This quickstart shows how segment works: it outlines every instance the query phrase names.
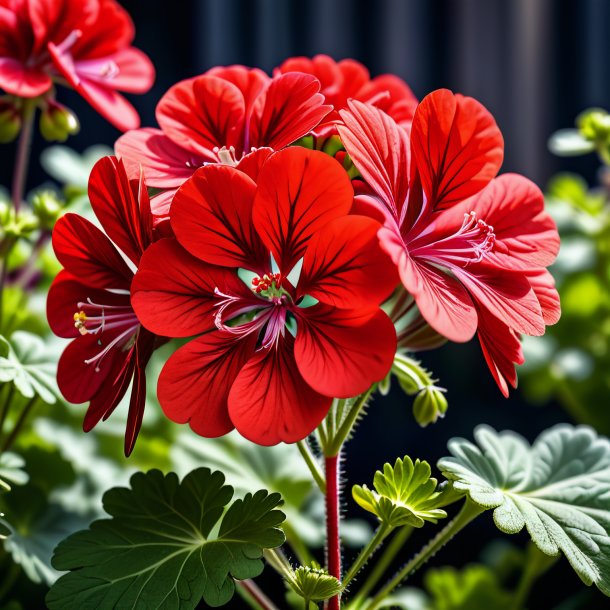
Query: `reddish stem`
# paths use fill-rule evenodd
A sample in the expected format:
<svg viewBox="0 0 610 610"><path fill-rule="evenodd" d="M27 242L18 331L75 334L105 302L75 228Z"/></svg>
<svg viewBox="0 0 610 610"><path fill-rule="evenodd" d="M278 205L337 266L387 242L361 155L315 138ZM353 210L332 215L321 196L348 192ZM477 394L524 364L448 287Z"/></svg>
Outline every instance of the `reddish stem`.
<svg viewBox="0 0 610 610"><path fill-rule="evenodd" d="M326 515L327 537L327 562L329 574L341 581L341 548L339 526L339 455L334 456L326 456L325 461L326 483ZM340 596L339 594L328 601L327 606L328 610L340 610Z"/></svg>
<svg viewBox="0 0 610 610"><path fill-rule="evenodd" d="M30 100L25 100L22 113L22 128L18 143L12 185L12 198L15 212L18 212L23 199L25 188L33 131L33 126L35 110L35 103Z"/></svg>

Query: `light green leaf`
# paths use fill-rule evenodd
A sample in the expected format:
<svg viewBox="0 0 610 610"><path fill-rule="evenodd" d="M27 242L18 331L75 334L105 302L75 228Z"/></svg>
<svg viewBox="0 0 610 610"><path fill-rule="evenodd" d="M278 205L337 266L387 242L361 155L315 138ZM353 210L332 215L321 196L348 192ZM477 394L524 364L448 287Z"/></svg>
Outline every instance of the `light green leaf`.
<svg viewBox="0 0 610 610"><path fill-rule="evenodd" d="M393 466L386 463L382 472L377 470L374 477L374 491L364 486L355 485L352 491L355 501L364 509L376 515L381 522L391 527L410 525L416 527L422 527L426 521L434 523L447 516L446 512L439 508L439 498L441 494L436 491L437 483L436 479L431 478L431 469L427 462L418 460L414 463L407 455L402 461L399 457Z"/></svg>
<svg viewBox="0 0 610 610"><path fill-rule="evenodd" d="M8 341L6 340L4 336L0 335L0 358L5 358L8 356L10 349L10 345Z"/></svg>
<svg viewBox="0 0 610 610"><path fill-rule="evenodd" d="M498 528L505 533L517 533L525 527L538 548L547 555L557 555L562 551L578 575L588 585L594 583L605 595L610 595L610 441L597 436L592 429L582 426L559 425L541 434L532 446L514 432L498 433L485 425L474 430L478 446L463 439L452 439L448 446L453 457L440 459L439 467L456 489L467 493L474 502L485 508L494 509L494 520Z"/></svg>
<svg viewBox="0 0 610 610"><path fill-rule="evenodd" d="M287 581L294 591L304 600L317 602L326 600L342 592L341 584L338 579L332 576L325 570L318 567L300 566L292 572L292 578Z"/></svg>
<svg viewBox="0 0 610 610"><path fill-rule="evenodd" d="M552 134L548 142L549 151L558 156L578 156L592 152L595 148L595 143L583 137L578 129L561 129Z"/></svg>
<svg viewBox="0 0 610 610"><path fill-rule="evenodd" d="M432 597L431 607L435 610L510 610L513 599L512 595L506 591L502 589L495 574L487 567L482 565L470 565L461 570L450 567L429 570L425 575L424 580L425 586Z"/></svg>
<svg viewBox="0 0 610 610"><path fill-rule="evenodd" d="M49 404L55 404L58 393L55 377L56 373L56 362L47 349L43 340L36 335L23 331L13 333L10 340L11 345L8 357L0 357L0 382L13 382L22 395L27 398L33 398L36 394L45 402Z"/></svg>
<svg viewBox="0 0 610 610"><path fill-rule="evenodd" d="M49 609L73 610L90 607L101 610L119 607L194 609L202 599L210 606L219 606L230 602L235 589L234 579L256 578L263 570L262 549L276 547L284 543L284 534L277 526L286 518L277 508L281 501L281 496L262 490L232 502L223 515L233 496L233 488L224 484L224 474L201 468L189 473L180 483L176 474L163 475L158 469L132 475L130 488L113 488L104 495L104 509L113 518L94 522L89 529L72 535L57 547L52 564L59 570L71 570L53 586L46 599Z"/></svg>
<svg viewBox="0 0 610 610"><path fill-rule="evenodd" d="M386 608L394 610L434 610L427 595L422 590L412 587L404 587L394 591L391 595L381 602L378 608Z"/></svg>
<svg viewBox="0 0 610 610"><path fill-rule="evenodd" d="M25 463L22 457L16 454L8 452L0 454L0 492L5 491L9 491L11 487L10 483L21 485L27 483L29 478L27 474L23 469Z"/></svg>
<svg viewBox="0 0 610 610"><path fill-rule="evenodd" d="M55 145L49 147L42 152L40 161L45 171L60 183L81 188L86 191L90 172L97 161L104 156L113 154L112 149L102 145L97 145L87 148L81 155L67 146Z"/></svg>

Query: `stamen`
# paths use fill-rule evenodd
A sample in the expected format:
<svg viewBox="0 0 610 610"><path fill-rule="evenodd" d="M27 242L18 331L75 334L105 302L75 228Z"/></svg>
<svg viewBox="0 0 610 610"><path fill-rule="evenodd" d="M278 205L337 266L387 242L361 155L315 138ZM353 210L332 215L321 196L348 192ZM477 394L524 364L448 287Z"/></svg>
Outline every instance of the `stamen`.
<svg viewBox="0 0 610 610"><path fill-rule="evenodd" d="M262 294L269 297L280 296L283 294L282 281L281 273L268 273L260 277L256 277L252 279L252 290L258 294Z"/></svg>
<svg viewBox="0 0 610 610"><path fill-rule="evenodd" d="M236 166L238 162L236 156L236 152L234 146L228 147L224 146L221 148L216 147L212 150L218 157L221 164L222 164L234 167Z"/></svg>
<svg viewBox="0 0 610 610"><path fill-rule="evenodd" d="M62 53L67 52L82 36L82 31L79 29L75 29L59 44L55 47Z"/></svg>

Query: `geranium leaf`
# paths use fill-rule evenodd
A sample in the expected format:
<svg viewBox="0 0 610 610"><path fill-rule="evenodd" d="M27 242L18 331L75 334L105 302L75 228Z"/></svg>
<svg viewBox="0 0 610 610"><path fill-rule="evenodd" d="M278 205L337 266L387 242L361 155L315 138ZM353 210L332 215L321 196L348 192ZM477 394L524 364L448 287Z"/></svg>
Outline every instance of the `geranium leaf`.
<svg viewBox="0 0 610 610"><path fill-rule="evenodd" d="M32 398L37 394L45 403L52 404L56 402L58 391L55 379L56 369L56 363L54 358L49 352L43 339L34 334L23 331L17 331L10 337L10 349L7 357L0 357L0 382L13 382L21 394L27 398Z"/></svg>
<svg viewBox="0 0 610 610"><path fill-rule="evenodd" d="M440 493L436 491L437 481L431 477L431 469L427 462L418 460L414 462L406 455L404 459L397 459L393 467L386 462L382 471L376 471L374 478L374 491L365 486L355 485L352 491L355 501L364 509L375 514L382 523L391 527L407 525L422 527L426 521L434 523L447 516L446 512L439 508Z"/></svg>
<svg viewBox="0 0 610 610"><path fill-rule="evenodd" d="M597 436L592 429L582 426L559 425L542 433L532 446L514 432L499 433L485 425L474 430L478 446L463 439L452 439L448 447L453 456L439 460L439 467L445 476L453 481L454 488L468 494L473 501L483 507L494 510L494 521L502 532L514 534L526 528L536 546L547 555L564 554L582 581L588 585L595 584L605 595L610 595L610 441Z"/></svg>
<svg viewBox="0 0 610 610"><path fill-rule="evenodd" d="M72 571L58 580L49 593L46 600L50 609L73 610L93 606L101 610L119 607L194 609L202 598L208 605L216 607L230 602L235 589L234 580L256 577L263 571L262 549L276 547L284 543L284 534L278 527L285 517L277 508L281 501L280 495L262 490L231 502L234 489L226 484L222 473L200 468L191 472L180 482L176 474L163 475L158 469L132 475L130 488L113 488L104 495L104 509L113 518L94 522L89 529L72 535L57 547L53 561L56 569Z"/></svg>
<svg viewBox="0 0 610 610"><path fill-rule="evenodd" d="M16 454L8 452L0 454L0 492L5 491L9 491L11 488L11 483L19 485L26 484L29 478L27 474L23 469L25 463L22 457Z"/></svg>

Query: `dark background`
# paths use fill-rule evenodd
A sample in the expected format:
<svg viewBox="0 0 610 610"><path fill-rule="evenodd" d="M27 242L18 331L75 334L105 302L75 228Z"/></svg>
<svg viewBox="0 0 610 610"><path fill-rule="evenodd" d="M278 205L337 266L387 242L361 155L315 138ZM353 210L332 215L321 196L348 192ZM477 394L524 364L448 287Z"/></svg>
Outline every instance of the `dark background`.
<svg viewBox="0 0 610 610"><path fill-rule="evenodd" d="M557 159L546 150L546 140L555 129L571 126L576 115L584 108L595 105L610 108L610 2L603 0L299 0L124 0L137 28L135 44L150 56L157 69L157 81L149 95L132 98L144 125L154 125L154 106L166 89L177 81L219 65L240 63L270 70L289 56L326 53L337 59L352 57L365 63L373 75L391 71L403 78L420 98L435 88L446 87L477 98L493 113L504 135L506 146L504 170L523 173L543 187L552 174L563 169L580 172L591 181L595 179L596 159ZM445 453L446 441L454 435L470 436L474 426L483 421L499 429L513 428L531 440L547 426L569 419L557 406L531 407L516 393L504 401L488 373L477 344L449 345L422 359L440 377L440 384L447 388L450 405L446 418L423 432L412 420L409 400L394 390L390 399L373 404L354 441L348 447L347 473L351 483L370 482L375 469L405 453L434 462ZM459 566L477 560L481 548L497 532L486 514L455 542L431 561L432 566L453 562ZM85 128L68 143L79 151L95 142L112 145L119 133L99 118L75 93L60 91L58 98L76 111ZM582 586L564 559L540 582L528 606L540 610L554 608ZM9 184L14 152L10 146L0 147L0 176L3 184ZM607 600L592 592L591 600L578 607L608 608ZM35 162L28 183L33 186L45 178ZM45 146L38 136L34 143L36 153ZM514 542L523 543L526 537L513 537Z"/></svg>

